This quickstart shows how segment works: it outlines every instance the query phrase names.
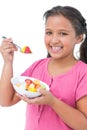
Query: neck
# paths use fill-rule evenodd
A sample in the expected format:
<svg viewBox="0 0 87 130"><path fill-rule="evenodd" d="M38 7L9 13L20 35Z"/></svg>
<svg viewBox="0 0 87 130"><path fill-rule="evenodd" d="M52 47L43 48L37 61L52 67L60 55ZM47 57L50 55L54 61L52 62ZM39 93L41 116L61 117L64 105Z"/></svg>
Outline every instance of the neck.
<svg viewBox="0 0 87 130"><path fill-rule="evenodd" d="M63 66L61 67L66 66L72 66L77 62L77 58L76 60L73 56L72 58L62 59L56 59L52 58L51 61L53 63L58 65L56 66Z"/></svg>
<svg viewBox="0 0 87 130"><path fill-rule="evenodd" d="M51 76L52 74L52 76L59 75L65 73L73 67L77 61L75 58L68 60L59 60L51 58L51 59L48 65L48 70Z"/></svg>

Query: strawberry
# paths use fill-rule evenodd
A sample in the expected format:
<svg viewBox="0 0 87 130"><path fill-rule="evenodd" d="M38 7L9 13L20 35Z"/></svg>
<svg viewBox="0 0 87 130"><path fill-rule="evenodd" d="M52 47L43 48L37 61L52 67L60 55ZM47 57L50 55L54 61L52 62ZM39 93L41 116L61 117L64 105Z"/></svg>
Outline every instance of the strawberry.
<svg viewBox="0 0 87 130"><path fill-rule="evenodd" d="M25 52L26 53L31 53L31 51L29 47L27 46L26 45Z"/></svg>
<svg viewBox="0 0 87 130"><path fill-rule="evenodd" d="M26 84L29 86L33 81L29 79L25 79Z"/></svg>

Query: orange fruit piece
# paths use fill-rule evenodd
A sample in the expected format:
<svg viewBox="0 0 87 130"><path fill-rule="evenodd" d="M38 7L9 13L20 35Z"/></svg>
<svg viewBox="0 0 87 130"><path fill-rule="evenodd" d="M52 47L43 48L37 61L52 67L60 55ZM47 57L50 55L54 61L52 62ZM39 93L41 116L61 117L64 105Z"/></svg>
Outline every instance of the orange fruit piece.
<svg viewBox="0 0 87 130"><path fill-rule="evenodd" d="M17 83L16 86L19 87L22 85L19 83Z"/></svg>

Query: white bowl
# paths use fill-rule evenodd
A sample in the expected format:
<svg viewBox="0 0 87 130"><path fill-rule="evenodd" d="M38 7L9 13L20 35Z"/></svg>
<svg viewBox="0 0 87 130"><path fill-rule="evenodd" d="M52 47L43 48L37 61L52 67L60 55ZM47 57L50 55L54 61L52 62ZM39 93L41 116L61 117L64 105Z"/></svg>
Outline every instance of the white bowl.
<svg viewBox="0 0 87 130"><path fill-rule="evenodd" d="M39 92L31 92L25 89L25 85L26 85L25 79L31 79L33 81L34 80L38 80L35 78L24 76L15 76L17 77L12 77L11 79L11 83L12 83L15 90L15 91L21 95L25 95L30 98L34 98L39 96L42 94ZM49 86L45 83L41 81L40 82L41 84L45 86L46 90L50 91L49 90ZM20 85L18 88L17 84L21 84Z"/></svg>

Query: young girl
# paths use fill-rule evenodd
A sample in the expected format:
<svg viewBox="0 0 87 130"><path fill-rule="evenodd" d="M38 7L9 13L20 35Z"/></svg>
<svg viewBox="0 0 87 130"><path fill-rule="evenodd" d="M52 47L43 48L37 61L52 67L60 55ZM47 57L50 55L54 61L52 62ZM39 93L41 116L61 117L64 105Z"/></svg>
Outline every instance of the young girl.
<svg viewBox="0 0 87 130"><path fill-rule="evenodd" d="M0 50L4 60L4 64L0 83L0 104L3 106L9 106L17 103L21 99L27 102L26 117L26 121L25 130L87 130L87 64L81 61L84 57L80 56L81 60L77 60L74 56L73 54L74 48L76 44L80 44L83 40L82 46L84 42L86 45L87 43L87 38L84 39L84 34L86 38L86 21L78 10L72 7L68 6L57 6L52 8L52 9L45 12L44 16L46 20L45 23L45 36L44 36L46 48L47 48L49 58L45 58L35 62L20 75L26 76L30 76L41 80L49 85L50 89L50 91L43 90L39 90L42 95L41 97L33 98L35 99L30 99L25 96L20 95L15 92L10 81L13 75L13 63L14 51L17 51L17 48L12 44L12 40L11 38L3 40ZM82 50L81 48L81 56L82 54L84 49Z"/></svg>

